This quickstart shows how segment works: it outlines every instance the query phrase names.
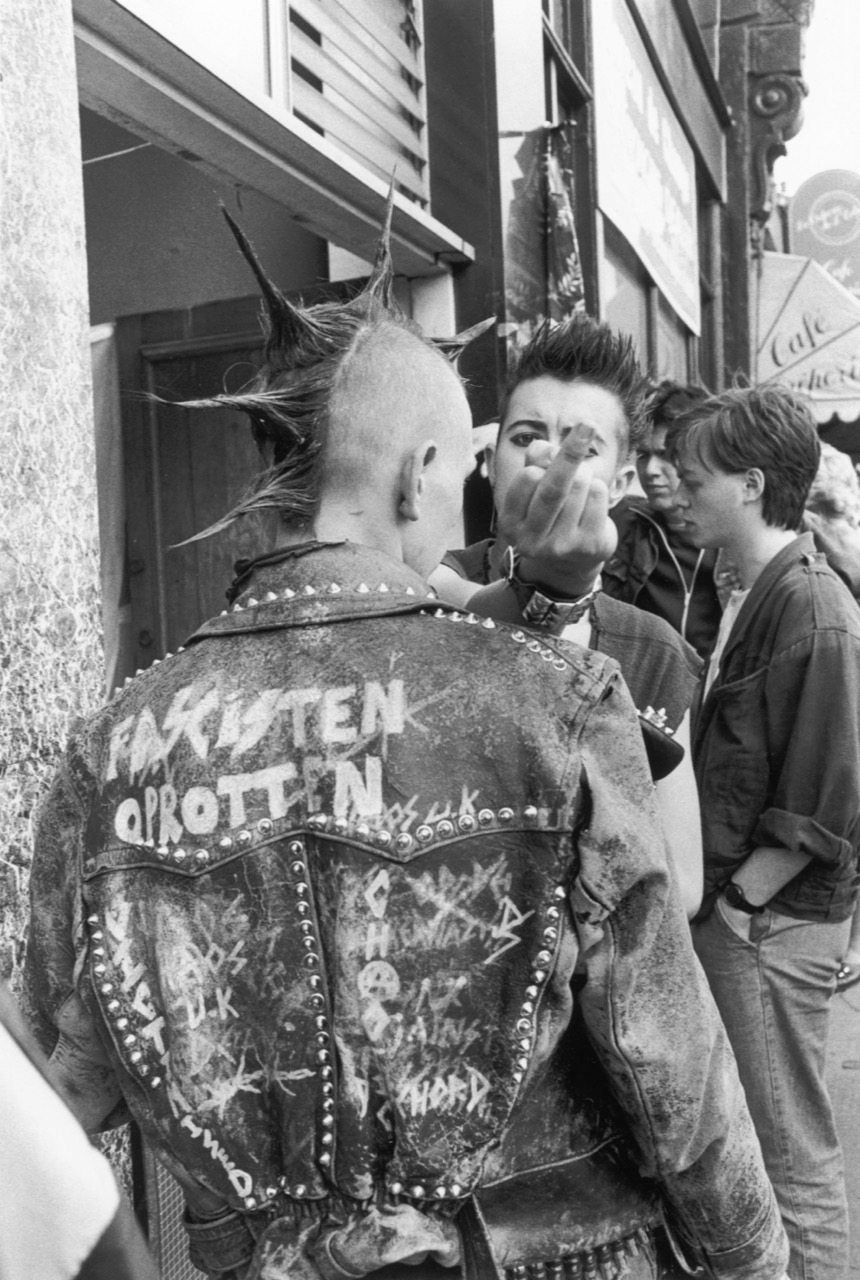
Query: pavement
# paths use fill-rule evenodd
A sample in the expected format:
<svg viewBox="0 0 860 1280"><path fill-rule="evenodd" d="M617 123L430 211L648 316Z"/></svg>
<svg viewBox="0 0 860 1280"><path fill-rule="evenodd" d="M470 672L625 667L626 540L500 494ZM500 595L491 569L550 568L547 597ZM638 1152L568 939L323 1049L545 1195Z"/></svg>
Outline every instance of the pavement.
<svg viewBox="0 0 860 1280"><path fill-rule="evenodd" d="M851 1230L850 1280L860 1280L860 983L844 993L834 996L828 1052L827 1081L836 1114L837 1126L844 1154Z"/></svg>

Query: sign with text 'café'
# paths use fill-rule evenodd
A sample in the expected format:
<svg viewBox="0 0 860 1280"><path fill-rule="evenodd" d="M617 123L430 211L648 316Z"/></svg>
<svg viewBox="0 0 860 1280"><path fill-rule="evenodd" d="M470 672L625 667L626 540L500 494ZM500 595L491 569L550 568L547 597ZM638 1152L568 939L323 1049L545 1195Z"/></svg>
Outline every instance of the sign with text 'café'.
<svg viewBox="0 0 860 1280"><path fill-rule="evenodd" d="M795 255L765 253L759 280L757 382L778 382L809 398L818 422L827 422L834 414L847 422L860 416L860 302L813 260Z"/></svg>
<svg viewBox="0 0 860 1280"><path fill-rule="evenodd" d="M597 174L597 204L625 237L671 306L694 333L700 332L700 314L695 167L694 154L658 78L625 0L601 0L592 6Z"/></svg>
<svg viewBox="0 0 860 1280"><path fill-rule="evenodd" d="M860 175L847 170L833 169L816 174L801 185L791 201L789 211L790 240L792 253L808 257L817 262L855 296L860 297Z"/></svg>

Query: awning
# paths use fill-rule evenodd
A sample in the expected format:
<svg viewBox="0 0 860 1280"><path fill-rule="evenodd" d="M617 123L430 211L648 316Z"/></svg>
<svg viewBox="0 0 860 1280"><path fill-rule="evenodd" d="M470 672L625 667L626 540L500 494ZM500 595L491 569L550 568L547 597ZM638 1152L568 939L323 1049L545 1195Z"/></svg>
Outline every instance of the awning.
<svg viewBox="0 0 860 1280"><path fill-rule="evenodd" d="M825 423L835 415L845 422L860 418L860 301L814 260L794 255L765 252L758 301L758 342L756 382L780 382L809 397L818 423Z"/></svg>

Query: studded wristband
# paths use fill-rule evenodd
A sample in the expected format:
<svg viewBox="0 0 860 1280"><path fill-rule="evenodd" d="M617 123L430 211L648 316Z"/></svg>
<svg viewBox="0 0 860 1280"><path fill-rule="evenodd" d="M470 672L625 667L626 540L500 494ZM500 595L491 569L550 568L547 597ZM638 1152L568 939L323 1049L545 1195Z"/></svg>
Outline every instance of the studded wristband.
<svg viewBox="0 0 860 1280"><path fill-rule="evenodd" d="M505 551L503 562L503 579L514 593L524 621L531 627L559 635L567 626L576 622L584 616L602 588L599 576L591 591L575 600L558 599L551 593L551 589L520 579L518 572L520 556L514 547L508 546Z"/></svg>
<svg viewBox="0 0 860 1280"><path fill-rule="evenodd" d="M558 634L566 627L576 622L586 614L591 604L601 590L598 584L589 592L575 601L558 601L545 596L539 589L535 588L527 604L522 609L523 620L532 627Z"/></svg>

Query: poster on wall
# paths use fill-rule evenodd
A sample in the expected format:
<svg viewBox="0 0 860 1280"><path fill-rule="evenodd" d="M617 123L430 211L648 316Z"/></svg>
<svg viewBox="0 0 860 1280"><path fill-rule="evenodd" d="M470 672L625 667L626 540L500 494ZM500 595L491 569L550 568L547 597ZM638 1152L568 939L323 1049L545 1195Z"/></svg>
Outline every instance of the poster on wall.
<svg viewBox="0 0 860 1280"><path fill-rule="evenodd" d="M628 241L673 309L694 334L700 333L700 315L696 185L694 154L654 70L625 0L602 0L592 6L598 207Z"/></svg>

